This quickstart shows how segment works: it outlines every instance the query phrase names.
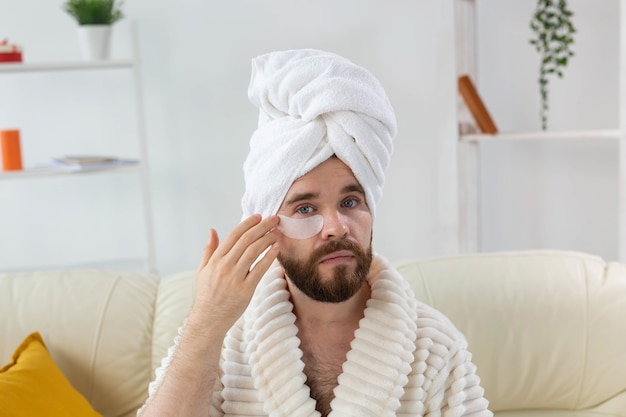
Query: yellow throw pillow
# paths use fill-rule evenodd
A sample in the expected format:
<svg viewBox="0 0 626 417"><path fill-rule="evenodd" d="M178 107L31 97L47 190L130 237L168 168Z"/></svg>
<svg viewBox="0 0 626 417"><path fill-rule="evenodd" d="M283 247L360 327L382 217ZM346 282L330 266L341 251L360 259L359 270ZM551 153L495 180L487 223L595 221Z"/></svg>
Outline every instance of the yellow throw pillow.
<svg viewBox="0 0 626 417"><path fill-rule="evenodd" d="M35 332L29 335L15 351L11 362L0 369L0 414L4 417L92 417L103 417L93 409L89 402L73 387L53 361L39 333Z"/></svg>

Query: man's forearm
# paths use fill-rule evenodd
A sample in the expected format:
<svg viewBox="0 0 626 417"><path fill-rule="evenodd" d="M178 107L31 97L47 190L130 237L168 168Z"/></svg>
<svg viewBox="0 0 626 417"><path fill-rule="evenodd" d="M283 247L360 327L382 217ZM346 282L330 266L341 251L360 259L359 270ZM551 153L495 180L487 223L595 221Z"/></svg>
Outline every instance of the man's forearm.
<svg viewBox="0 0 626 417"><path fill-rule="evenodd" d="M178 416L183 417L200 416L204 417L208 416L213 391L218 373L219 360L221 349L225 335L221 327L207 324L205 320L197 321L192 313L188 319L182 334L179 345L173 355L162 382L139 417L159 417Z"/></svg>

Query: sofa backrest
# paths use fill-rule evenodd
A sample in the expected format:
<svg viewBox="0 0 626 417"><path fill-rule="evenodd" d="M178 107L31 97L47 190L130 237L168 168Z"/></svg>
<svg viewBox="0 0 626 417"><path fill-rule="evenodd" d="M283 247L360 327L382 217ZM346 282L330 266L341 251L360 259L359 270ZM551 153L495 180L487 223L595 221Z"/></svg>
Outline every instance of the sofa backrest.
<svg viewBox="0 0 626 417"><path fill-rule="evenodd" d="M399 269L410 282L418 298L445 313L466 337L492 411L531 409L559 409L572 410L591 409L609 415L626 416L626 265L614 263L608 264L598 257L580 253L556 251L526 251L455 256L399 263Z"/></svg>
<svg viewBox="0 0 626 417"><path fill-rule="evenodd" d="M418 298L445 313L465 335L493 411L536 409L592 410L603 415L626 416L626 265L606 262L597 257L579 253L554 251L527 251L468 255L416 260L399 263L399 269L411 284ZM146 398L148 384L154 377L154 370L165 355L193 301L194 273L188 272L161 278L149 274L92 270L0 274L0 364L7 363L16 347L30 332L39 331L58 365L73 385L106 417L133 417Z"/></svg>
<svg viewBox="0 0 626 417"><path fill-rule="evenodd" d="M105 417L134 417L147 396L148 383L154 378L154 369L166 352L191 305L194 277L192 273L172 275L161 279L155 275L122 271L82 270L66 270L0 274L0 364L8 363L13 352L26 336L36 330L40 333L53 359L73 386Z"/></svg>
<svg viewBox="0 0 626 417"><path fill-rule="evenodd" d="M188 271L164 277L160 283L155 308L155 313L152 348L151 381L155 376L155 371L161 364L162 359L166 357L168 350L173 344L179 329L190 310L193 303L195 291L195 271Z"/></svg>

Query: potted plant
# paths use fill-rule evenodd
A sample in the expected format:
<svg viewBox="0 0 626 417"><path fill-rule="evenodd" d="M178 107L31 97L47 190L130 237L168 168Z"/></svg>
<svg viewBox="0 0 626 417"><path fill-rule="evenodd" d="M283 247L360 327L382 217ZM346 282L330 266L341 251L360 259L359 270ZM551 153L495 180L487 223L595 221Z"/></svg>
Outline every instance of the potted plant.
<svg viewBox="0 0 626 417"><path fill-rule="evenodd" d="M103 60L108 59L110 48L111 26L124 17L121 7L121 3L116 0L67 0L64 5L63 9L79 23L79 39L83 56L87 59Z"/></svg>
<svg viewBox="0 0 626 417"><path fill-rule="evenodd" d="M543 131L547 129L548 93L549 76L556 75L563 78L563 70L568 64L569 60L574 54L572 47L574 42L573 35L576 31L572 21L573 12L568 8L567 0L537 0L537 5L530 24L534 37L530 41L540 55L539 85L541 101L540 114Z"/></svg>

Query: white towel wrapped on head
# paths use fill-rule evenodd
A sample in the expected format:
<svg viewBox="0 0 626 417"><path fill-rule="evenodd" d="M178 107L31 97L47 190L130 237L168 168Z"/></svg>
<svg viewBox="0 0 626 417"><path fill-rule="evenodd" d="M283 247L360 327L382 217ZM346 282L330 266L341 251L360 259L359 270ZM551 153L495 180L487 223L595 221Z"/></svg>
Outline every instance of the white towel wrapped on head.
<svg viewBox="0 0 626 417"><path fill-rule="evenodd" d="M374 219L377 201L381 198L385 174L393 148L392 142L397 130L394 111L381 85L369 71L335 54L311 49L273 52L259 56L252 61L252 74L248 92L250 101L259 108L258 128L252 135L249 154L244 164L244 173L246 188L242 201L243 218L258 212L265 217L276 213L292 183L334 154L350 167L366 193L366 200Z"/></svg>

